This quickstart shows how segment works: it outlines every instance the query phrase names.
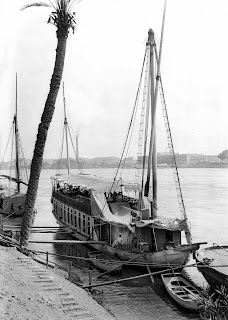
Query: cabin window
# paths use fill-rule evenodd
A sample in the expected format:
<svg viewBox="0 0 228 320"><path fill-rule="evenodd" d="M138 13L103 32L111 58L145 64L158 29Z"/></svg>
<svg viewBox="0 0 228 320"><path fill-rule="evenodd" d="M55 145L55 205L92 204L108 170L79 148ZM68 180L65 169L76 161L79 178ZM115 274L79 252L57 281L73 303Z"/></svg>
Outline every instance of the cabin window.
<svg viewBox="0 0 228 320"><path fill-rule="evenodd" d="M166 230L166 242L170 242L173 241L173 235L172 231L168 230Z"/></svg>
<svg viewBox="0 0 228 320"><path fill-rule="evenodd" d="M71 212L71 225L74 226L74 214L72 209Z"/></svg>
<svg viewBox="0 0 228 320"><path fill-rule="evenodd" d="M73 225L73 211L74 210L70 209L70 215L71 221L71 225Z"/></svg>
<svg viewBox="0 0 228 320"><path fill-rule="evenodd" d="M77 226L77 212L75 212L74 220L75 224L74 224L76 228Z"/></svg>
<svg viewBox="0 0 228 320"><path fill-rule="evenodd" d="M90 217L88 217L87 220L87 233L89 236L91 232L90 229Z"/></svg>
<svg viewBox="0 0 228 320"><path fill-rule="evenodd" d="M86 226L86 217L83 213L83 227L82 232L85 233L86 233L85 224Z"/></svg>
<svg viewBox="0 0 228 320"><path fill-rule="evenodd" d="M70 223L70 220L69 211L68 209L67 216L67 222Z"/></svg>
<svg viewBox="0 0 228 320"><path fill-rule="evenodd" d="M79 210L78 215L79 221L78 219L79 224L78 222L79 229L81 229L81 214Z"/></svg>

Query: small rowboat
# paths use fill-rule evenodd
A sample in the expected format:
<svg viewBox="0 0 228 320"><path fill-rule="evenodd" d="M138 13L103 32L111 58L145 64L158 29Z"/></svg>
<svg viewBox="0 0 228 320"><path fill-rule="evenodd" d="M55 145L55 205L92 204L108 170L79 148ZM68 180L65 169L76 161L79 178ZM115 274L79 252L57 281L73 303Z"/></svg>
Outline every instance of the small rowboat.
<svg viewBox="0 0 228 320"><path fill-rule="evenodd" d="M120 273L122 269L122 262L99 251L91 251L93 252L88 252L88 255L91 260L91 264L92 263L98 268L106 272L115 272Z"/></svg>
<svg viewBox="0 0 228 320"><path fill-rule="evenodd" d="M161 276L166 289L169 295L179 304L183 307L188 309L197 310L199 309L199 303L201 296L200 291L183 275L179 273L168 273L166 274L162 274Z"/></svg>

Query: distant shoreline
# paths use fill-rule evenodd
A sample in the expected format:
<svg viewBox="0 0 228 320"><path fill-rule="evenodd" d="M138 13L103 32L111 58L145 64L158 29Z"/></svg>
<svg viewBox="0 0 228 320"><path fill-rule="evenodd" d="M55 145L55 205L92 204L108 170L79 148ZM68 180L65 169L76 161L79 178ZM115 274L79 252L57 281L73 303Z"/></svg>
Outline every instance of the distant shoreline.
<svg viewBox="0 0 228 320"><path fill-rule="evenodd" d="M200 164L185 166L177 166L178 169L190 169L197 168L195 169L212 168L219 168L217 169L224 168L228 168L228 163L219 163L221 164L215 163L214 164L210 163L207 164L203 163L205 164ZM83 167L83 170L92 169L116 169L116 166L87 166ZM174 168L170 165L162 164L159 165L159 163L157 169L166 169L168 168L170 169ZM44 166L43 168L42 166L42 170L56 170L60 168L52 167L48 167ZM136 169L135 166L127 166L123 169ZM4 170L8 171L10 169L8 168L4 168L3 166L2 170ZM67 168L65 167L61 167L60 170L66 170ZM71 167L71 169L78 169L78 167ZM30 170L30 167L26 167L27 170Z"/></svg>
<svg viewBox="0 0 228 320"><path fill-rule="evenodd" d="M200 168L198 169L205 168L228 168L228 163L224 164L219 164L215 163L217 164L199 165L200 164L189 166L177 166L178 169L185 169ZM113 166L92 166L90 167L84 167L83 170L90 169L114 169L117 167ZM166 169L168 168L172 169L172 166L168 165L158 165L158 169ZM48 170L48 169L52 170L56 170L58 168L42 168L42 170ZM128 166L123 169L135 169L135 167L133 166ZM78 169L77 167L73 167L70 169ZM63 170L68 168L59 168Z"/></svg>

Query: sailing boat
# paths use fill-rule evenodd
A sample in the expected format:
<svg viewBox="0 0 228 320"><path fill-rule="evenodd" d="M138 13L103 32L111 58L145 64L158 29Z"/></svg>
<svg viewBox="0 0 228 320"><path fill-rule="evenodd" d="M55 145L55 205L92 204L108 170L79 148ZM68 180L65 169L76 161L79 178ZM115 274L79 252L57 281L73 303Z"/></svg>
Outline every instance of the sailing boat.
<svg viewBox="0 0 228 320"><path fill-rule="evenodd" d="M88 174L81 174L75 175L71 174L63 175L57 175L52 178L52 195L53 213L60 226L65 227L74 237L87 243L99 251L122 260L126 264L156 268L181 267L187 262L191 253L199 248L200 243L192 243L190 231L180 186L179 176L176 166L174 166L174 175L182 217L174 219L158 216L157 201L157 184L155 131L156 123L156 102L159 88L160 88L163 105L163 110L169 147L173 161L176 165L175 157L169 125L160 73L161 52L165 15L164 11L160 50L158 56L153 30L149 30L143 65L144 82L142 115L144 126L140 130L140 139L144 148L143 157L138 157L141 174L141 181L136 183L126 183L121 179L117 179L117 171L113 181ZM181 231L185 232L187 243L181 244ZM142 73L139 81L141 88ZM145 155L149 148L149 156ZM155 75L155 62L157 66ZM135 100L138 101L138 94ZM134 119L134 112L131 119ZM121 241L117 240L118 235ZM146 181L143 179L147 176Z"/></svg>
<svg viewBox="0 0 228 320"><path fill-rule="evenodd" d="M196 252L195 257L198 264L198 268L211 287L215 289L224 286L228 289L228 268L227 264L228 256L228 245L222 246L214 243L213 246L204 248Z"/></svg>
<svg viewBox="0 0 228 320"><path fill-rule="evenodd" d="M10 166L10 171L8 175L4 174L0 174L0 214L6 214L9 216L22 216L24 211L24 206L26 195L26 189L28 178L25 168L26 167L24 159L23 152L21 145L18 128L17 107L17 74L16 77L16 110L13 119L12 127L10 137L12 132L12 149L15 149L15 176L12 176L12 167ZM22 165L24 170L23 174L24 178L22 181L22 171L20 167ZM14 162L11 157L11 166ZM1 169L4 159L3 160L0 169ZM11 156L13 153L11 150Z"/></svg>
<svg viewBox="0 0 228 320"><path fill-rule="evenodd" d="M76 145L74 145L73 140L72 133L69 126L67 117L66 108L66 101L65 96L64 81L63 84L63 99L64 119L64 125L62 135L62 139L60 157L60 161L58 161L58 172L60 173L62 158L63 155L64 139L66 143L66 164L68 176L70 173L70 167L69 148L68 143L69 137L71 142L71 143L75 157L78 168L80 173L83 173L81 162L79 158L78 143L78 134L76 137Z"/></svg>

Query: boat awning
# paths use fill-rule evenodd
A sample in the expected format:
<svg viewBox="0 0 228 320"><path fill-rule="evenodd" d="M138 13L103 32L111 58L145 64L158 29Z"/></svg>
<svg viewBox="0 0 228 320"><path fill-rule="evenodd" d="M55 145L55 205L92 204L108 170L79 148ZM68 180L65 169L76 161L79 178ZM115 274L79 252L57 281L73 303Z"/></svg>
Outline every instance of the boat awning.
<svg viewBox="0 0 228 320"><path fill-rule="evenodd" d="M162 216L160 216L154 219L142 220L136 220L135 223L137 227L142 227L149 226L152 228L169 230L173 231L177 231L186 230L186 224L184 219L174 218L174 219Z"/></svg>
<svg viewBox="0 0 228 320"><path fill-rule="evenodd" d="M90 191L90 190L109 193L112 186L112 191L118 192L122 191L121 188L121 182L123 186L124 184L124 190L125 192L130 191L130 192L134 191L135 192L139 190L139 186L137 184L131 183L125 183L118 181L114 182L110 179L108 179L94 175L88 174L80 174L76 175L70 174L72 175L57 175L53 177L52 178L60 183L66 184L69 186L76 187L80 187L80 191L82 189Z"/></svg>
<svg viewBox="0 0 228 320"><path fill-rule="evenodd" d="M139 212L131 209L128 205L128 203L118 202L110 203L111 211L103 194L95 191L93 191L91 197L91 205L93 216L99 217L105 222L122 227L127 227L131 232L135 232L135 227L148 227L158 229L163 229L167 230L176 231L186 230L185 226L186 226L185 220L177 218L173 219L161 216L154 219L143 220L136 217L135 213L139 214Z"/></svg>
<svg viewBox="0 0 228 320"><path fill-rule="evenodd" d="M57 175L52 178L56 181L74 187L78 187L81 191L86 190L91 192L91 210L93 217L99 218L104 222L110 223L110 224L122 227L127 227L131 232L135 232L135 227L149 227L159 229L164 229L174 231L186 230L185 227L185 220L176 218L172 219L160 216L154 219L142 220L139 217L139 212L130 208L129 204L126 202L116 202L110 203L110 208L107 202L104 192L109 192L112 185L112 180L88 174L79 174L77 175ZM136 184L132 184L124 184L124 191L128 190L134 193L139 190ZM121 185L117 181L113 189L117 192L121 191Z"/></svg>
<svg viewBox="0 0 228 320"><path fill-rule="evenodd" d="M113 212L112 213L108 205L105 197L104 194L99 192L93 191L91 195L91 207L92 215L99 218L105 222L110 223L110 224L122 227L128 227L128 229L132 232L134 232L134 226L131 225L132 221L131 209L126 207L121 206L122 211L118 210L116 207L117 211L113 210ZM112 204L116 204L118 203L114 203Z"/></svg>

